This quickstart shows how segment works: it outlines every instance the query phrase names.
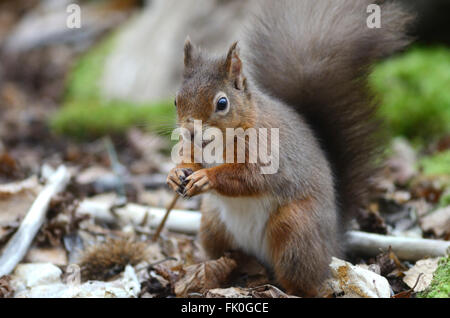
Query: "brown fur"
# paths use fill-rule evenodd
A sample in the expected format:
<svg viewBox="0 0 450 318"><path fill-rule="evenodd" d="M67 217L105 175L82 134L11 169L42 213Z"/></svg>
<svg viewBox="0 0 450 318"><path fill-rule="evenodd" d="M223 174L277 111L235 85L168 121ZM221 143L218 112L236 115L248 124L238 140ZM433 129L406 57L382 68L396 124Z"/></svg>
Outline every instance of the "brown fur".
<svg viewBox="0 0 450 318"><path fill-rule="evenodd" d="M312 127L326 153L335 174L335 180L339 202L344 215L353 216L366 199L368 180L375 173L373 159L377 149L377 140L373 138L377 125L373 116L376 105L369 95L366 86L368 73L373 62L402 48L409 42L404 32L413 17L392 1L348 0L331 1L327 0L284 0L280 1L261 1L260 12L254 20L247 39L250 71L262 90L280 99L297 110ZM368 4L382 3L382 27L378 29L369 29L366 25L367 14L366 9Z"/></svg>
<svg viewBox="0 0 450 318"><path fill-rule="evenodd" d="M300 290L302 296L315 296L318 288L318 282L324 281L329 275L328 265L332 256L340 257L340 252L338 244L335 240L337 229L331 229L321 224L320 205L312 198L306 198L280 207L278 211L271 216L267 225L267 236L269 240L269 246L272 253L271 258L276 278L289 293L298 294Z"/></svg>
<svg viewBox="0 0 450 318"><path fill-rule="evenodd" d="M408 42L402 33L410 17L395 5L385 1L382 7L382 29L375 30L366 28L366 10L369 0L284 0L280 1L261 1L261 9L249 29L247 40L243 44L245 51L242 56L234 43L227 54L221 57L213 57L201 51L188 41L185 45L185 69L182 85L176 97L178 121L181 126L191 129L193 120L201 119L206 126L214 126L224 131L228 128L279 128L280 144L280 164L278 173L264 176L258 172L259 164L235 163L200 169L196 176L207 186L192 192L193 195L209 191L214 195L219 195L234 199L266 200L272 204L275 200L277 208L268 217L266 211L248 211L250 217L255 212L267 219L261 238L261 250L269 250L266 254L260 253L261 260L271 267L281 285L291 293L309 296L314 296L329 274L328 266L332 256L342 256L342 221L362 205L369 185L369 177L374 173L373 158L376 149L373 134L376 126L372 117L375 105L366 90L367 75L370 66L375 60L403 47ZM243 249L247 243L230 234L238 216L217 209L209 197L202 205L203 217L199 237L210 257L217 257L232 246ZM214 97L219 92L225 92L230 102L230 111L225 115L215 112ZM253 229L252 219L243 217L246 226ZM227 217L233 217L234 221L227 224Z"/></svg>
<svg viewBox="0 0 450 318"><path fill-rule="evenodd" d="M203 248L209 257L215 259L219 258L224 255L225 252L232 250L233 246L232 238L226 229L224 224L220 219L219 212L215 210L210 208L206 200L203 200L201 209L202 211L201 227L200 225L199 238L200 242Z"/></svg>

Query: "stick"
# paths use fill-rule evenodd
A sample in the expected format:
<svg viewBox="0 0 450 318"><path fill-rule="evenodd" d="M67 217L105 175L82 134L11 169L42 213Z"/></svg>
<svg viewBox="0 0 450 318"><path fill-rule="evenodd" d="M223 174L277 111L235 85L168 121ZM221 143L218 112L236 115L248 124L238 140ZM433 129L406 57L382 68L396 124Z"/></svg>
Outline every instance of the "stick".
<svg viewBox="0 0 450 318"><path fill-rule="evenodd" d="M107 202L97 201L93 199L85 199L80 204L76 213L82 215L88 215L103 222L110 223L119 223L120 227L131 224L138 227L143 227L145 226L156 229L161 223L167 211L165 208L158 208L129 203L125 207L115 208L114 215L109 211L114 202ZM165 225L169 230L181 233L192 234L196 234L199 230L201 214L199 211L181 210L174 209L170 212Z"/></svg>
<svg viewBox="0 0 450 318"><path fill-rule="evenodd" d="M174 207L179 198L178 194L175 194L170 204L167 208L166 212L153 237L153 241L156 242L159 237L160 233L162 230L166 222L169 215L169 214Z"/></svg>
<svg viewBox="0 0 450 318"><path fill-rule="evenodd" d="M379 254L381 250L387 251L390 245L393 252L401 259L406 260L415 261L429 257L434 257L445 256L450 250L450 242L441 240L436 240L416 238L398 237L355 231L347 232L347 240L349 249L353 252L370 256L375 256Z"/></svg>
<svg viewBox="0 0 450 318"><path fill-rule="evenodd" d="M127 199L124 181L124 176L126 173L126 168L119 162L117 153L113 144L110 137L108 136L104 138L105 146L107 150L110 162L110 164L114 174L117 178L117 186L116 191L118 195L116 206L122 206L127 203Z"/></svg>
<svg viewBox="0 0 450 318"><path fill-rule="evenodd" d="M18 229L5 247L3 253L0 257L0 277L4 275L10 274L17 264L20 262L27 252L35 236L38 232L45 220L47 210L52 197L56 194L64 189L70 179L70 174L65 166L60 166L49 178L47 184L37 197L30 208Z"/></svg>

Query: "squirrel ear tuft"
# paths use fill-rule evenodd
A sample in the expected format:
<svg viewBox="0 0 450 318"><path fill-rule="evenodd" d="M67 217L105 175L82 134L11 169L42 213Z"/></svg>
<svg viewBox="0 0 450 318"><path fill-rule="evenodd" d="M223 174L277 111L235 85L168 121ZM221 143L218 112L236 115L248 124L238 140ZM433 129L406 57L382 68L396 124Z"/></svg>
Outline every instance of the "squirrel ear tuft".
<svg viewBox="0 0 450 318"><path fill-rule="evenodd" d="M187 36L185 41L184 48L184 62L185 66L188 66L192 60L193 58L194 49L195 49L194 45L193 45L189 36Z"/></svg>
<svg viewBox="0 0 450 318"><path fill-rule="evenodd" d="M240 57L240 53L238 45L238 42L235 42L230 48L228 52L225 65L226 71L230 80L235 81L235 87L238 89L244 89L244 78L242 74L242 61Z"/></svg>

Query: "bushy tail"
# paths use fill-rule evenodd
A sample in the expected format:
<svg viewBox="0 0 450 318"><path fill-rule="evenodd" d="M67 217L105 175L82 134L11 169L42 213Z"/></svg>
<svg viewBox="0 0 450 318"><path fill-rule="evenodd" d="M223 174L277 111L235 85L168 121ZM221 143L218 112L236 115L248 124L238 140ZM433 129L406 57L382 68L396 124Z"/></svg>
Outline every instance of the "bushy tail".
<svg viewBox="0 0 450 318"><path fill-rule="evenodd" d="M367 78L372 62L404 47L409 41L405 34L405 28L412 20L411 16L395 3L384 1L364 0L279 0L277 1L263 1L247 34L247 40L251 75L261 88L295 108L308 120L327 154L335 174L337 192L343 215L351 215L360 207L366 195L370 177L374 171L372 159L376 148L373 136L376 126L373 116L375 105L367 90ZM377 1L381 8L381 28L370 29L367 25L368 5Z"/></svg>

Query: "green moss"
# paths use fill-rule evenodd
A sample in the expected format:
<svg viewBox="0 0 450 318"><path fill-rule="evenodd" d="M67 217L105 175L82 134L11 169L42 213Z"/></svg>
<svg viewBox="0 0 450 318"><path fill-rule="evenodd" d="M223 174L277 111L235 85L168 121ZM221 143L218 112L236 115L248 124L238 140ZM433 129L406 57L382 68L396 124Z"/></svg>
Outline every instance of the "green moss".
<svg viewBox="0 0 450 318"><path fill-rule="evenodd" d="M443 258L439 261L439 265L433 276L432 284L424 291L416 295L421 298L450 298L450 256L446 256L448 257Z"/></svg>
<svg viewBox="0 0 450 318"><path fill-rule="evenodd" d="M138 106L124 102L114 101L103 103L98 100L93 100L89 101L78 101L69 103L51 118L50 124L53 131L57 133L81 139L86 139L93 138L109 134L120 134L124 132L129 128L134 126L144 128L162 135L168 135L171 129L175 124L175 119L174 108L172 103L165 102Z"/></svg>
<svg viewBox="0 0 450 318"><path fill-rule="evenodd" d="M390 133L395 136L403 136L413 139L426 140L435 136L450 132L450 49L444 48L415 48L402 55L377 65L370 79L371 86L380 98L382 104L378 113L386 123Z"/></svg>
<svg viewBox="0 0 450 318"><path fill-rule="evenodd" d="M172 100L168 101L158 101L139 104L128 101L116 100L108 100L100 95L98 85L103 73L106 58L115 45L116 36L112 34L87 53L79 58L70 72L67 81L63 105L60 110L55 113L50 120L50 126L55 133L69 136L81 139L94 138L109 134L122 134L129 128L135 126L142 127L161 134L169 134L175 123L175 111Z"/></svg>
<svg viewBox="0 0 450 318"><path fill-rule="evenodd" d="M116 35L112 34L106 38L93 48L79 58L74 65L69 73L66 85L65 100L94 99L98 98L99 86L98 88L99 80L103 73L106 57L112 51L115 46L116 40Z"/></svg>
<svg viewBox="0 0 450 318"><path fill-rule="evenodd" d="M450 175L450 150L442 152L429 157L426 157L420 160L419 165L425 175L431 176L442 175Z"/></svg>

